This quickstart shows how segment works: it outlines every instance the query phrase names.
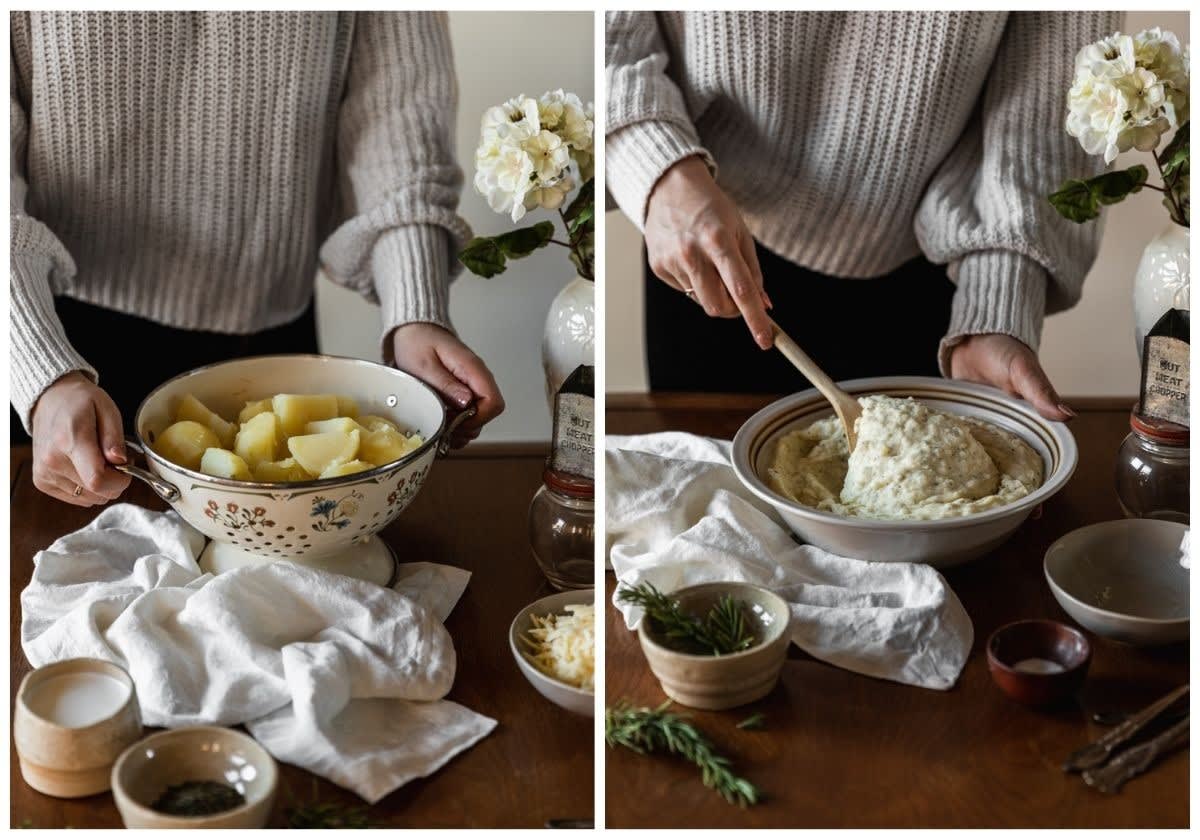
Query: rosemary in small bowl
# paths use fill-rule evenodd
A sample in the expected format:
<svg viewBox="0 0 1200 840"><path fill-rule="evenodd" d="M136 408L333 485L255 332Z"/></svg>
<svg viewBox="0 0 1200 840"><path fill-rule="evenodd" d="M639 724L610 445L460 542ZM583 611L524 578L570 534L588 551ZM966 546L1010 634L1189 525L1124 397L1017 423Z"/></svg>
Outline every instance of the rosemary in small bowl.
<svg viewBox="0 0 1200 840"><path fill-rule="evenodd" d="M651 583L643 582L633 587L622 587L617 594L617 602L641 607L655 632L669 642L672 649L682 653L718 656L744 651L754 646L758 640L745 616L746 605L727 594L721 596L705 615L699 616L686 612L678 600L661 592Z"/></svg>

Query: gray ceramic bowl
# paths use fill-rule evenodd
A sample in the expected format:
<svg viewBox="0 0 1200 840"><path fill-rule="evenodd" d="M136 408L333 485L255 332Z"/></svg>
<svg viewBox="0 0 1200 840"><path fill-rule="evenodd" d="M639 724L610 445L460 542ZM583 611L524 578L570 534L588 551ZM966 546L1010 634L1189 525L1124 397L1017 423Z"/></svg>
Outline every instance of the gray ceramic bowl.
<svg viewBox="0 0 1200 840"><path fill-rule="evenodd" d="M1156 645L1186 640L1189 635L1189 571L1180 564L1180 546L1188 527L1182 524L1150 519L1125 519L1096 524L1072 531L1051 545L1044 560L1045 574L1053 595L1065 611L1080 624L1100 636L1136 645Z"/></svg>
<svg viewBox="0 0 1200 840"><path fill-rule="evenodd" d="M685 706L709 710L728 709L755 701L769 693L777 682L785 660L789 643L790 608L786 601L765 588L742 582L719 582L686 587L671 593L685 611L700 615L706 613L721 596L728 594L748 605L747 619L752 620L759 642L747 651L719 656L695 655L680 652L669 647L666 640L657 634L646 619L640 622L638 631L641 647L653 673L659 680L667 696Z"/></svg>
<svg viewBox="0 0 1200 840"><path fill-rule="evenodd" d="M593 717L595 713L595 697L594 693L557 680L541 672L524 655L520 637L533 626L531 619L532 615L565 614L567 605L595 603L594 589L587 589L555 593L532 603L520 611L510 626L509 635L510 649L521 672L538 693L555 704L576 714Z"/></svg>

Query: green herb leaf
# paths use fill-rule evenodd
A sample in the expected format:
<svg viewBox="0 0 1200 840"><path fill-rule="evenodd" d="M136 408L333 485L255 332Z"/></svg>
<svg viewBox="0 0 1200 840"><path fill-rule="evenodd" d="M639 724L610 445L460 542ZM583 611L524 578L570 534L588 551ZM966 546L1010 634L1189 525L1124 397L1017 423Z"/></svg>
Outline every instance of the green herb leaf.
<svg viewBox="0 0 1200 840"><path fill-rule="evenodd" d="M512 258L519 258L524 257L549 244L554 235L554 224L549 221L543 221L529 227L519 229L494 237L494 241L505 257Z"/></svg>
<svg viewBox="0 0 1200 840"><path fill-rule="evenodd" d="M1067 181L1059 190L1049 196L1049 201L1062 216L1078 223L1082 223L1098 217L1100 205L1112 205L1141 190L1148 176L1148 169L1142 165L1136 165L1127 169L1104 173L1091 179Z"/></svg>
<svg viewBox="0 0 1200 840"><path fill-rule="evenodd" d="M288 828L295 829L366 829L374 827L369 819L365 808L354 806L345 806L333 803L315 803L291 808L285 812Z"/></svg>
<svg viewBox="0 0 1200 840"><path fill-rule="evenodd" d="M692 652L716 656L742 651L752 646L756 639L746 623L741 604L728 595L722 596L703 619L684 612L677 600L661 592L649 582L643 582L634 587L622 587L617 593L618 603L631 604L641 607L654 628L668 639L679 644L682 652Z"/></svg>
<svg viewBox="0 0 1200 840"><path fill-rule="evenodd" d="M489 278L501 273L506 269L506 257L494 238L488 237L477 237L469 241L459 255L459 259L466 268L478 276Z"/></svg>
<svg viewBox="0 0 1200 840"><path fill-rule="evenodd" d="M745 730L761 730L765 721L765 715L760 712L753 714L740 722L736 724L737 728Z"/></svg>
<svg viewBox="0 0 1200 840"><path fill-rule="evenodd" d="M762 799L761 792L749 781L736 775L732 770L730 760L718 754L706 736L684 718L666 711L670 701L654 709L632 707L623 701L605 710L605 741L610 748L620 746L639 754L644 754L664 750L684 758L699 768L703 784L718 793L730 803L743 807L755 804Z"/></svg>

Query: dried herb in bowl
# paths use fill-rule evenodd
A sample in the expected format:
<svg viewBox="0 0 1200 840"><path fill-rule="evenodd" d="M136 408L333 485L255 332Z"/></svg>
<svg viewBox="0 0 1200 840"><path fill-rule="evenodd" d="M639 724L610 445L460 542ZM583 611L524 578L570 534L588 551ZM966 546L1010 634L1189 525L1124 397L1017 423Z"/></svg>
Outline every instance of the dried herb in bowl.
<svg viewBox="0 0 1200 840"><path fill-rule="evenodd" d="M169 786L151 805L154 810L174 816L205 816L235 809L245 804L245 796L229 785L214 781L187 781L176 785Z"/></svg>
<svg viewBox="0 0 1200 840"><path fill-rule="evenodd" d="M617 602L641 607L655 632L668 641L671 648L682 653L717 656L740 652L749 649L758 641L745 617L745 605L728 594L721 596L705 616L695 616L684 611L679 601L661 592L652 583L644 582L634 587L623 587L617 593Z"/></svg>

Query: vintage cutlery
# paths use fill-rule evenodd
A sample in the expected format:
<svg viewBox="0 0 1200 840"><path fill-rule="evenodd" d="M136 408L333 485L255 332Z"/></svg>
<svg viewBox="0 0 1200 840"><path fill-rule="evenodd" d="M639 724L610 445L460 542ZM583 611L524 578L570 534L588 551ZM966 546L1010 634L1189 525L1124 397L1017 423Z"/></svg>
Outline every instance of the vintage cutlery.
<svg viewBox="0 0 1200 840"><path fill-rule="evenodd" d="M845 430L849 451L853 451L857 442L855 422L863 413L857 398L842 390L772 319L771 322L775 346L814 386L832 405Z"/></svg>
<svg viewBox="0 0 1200 840"><path fill-rule="evenodd" d="M1156 761L1188 742L1190 733L1190 715L1150 740L1126 750L1101 767L1085 770L1082 775L1088 785L1102 792L1111 794L1118 792L1124 783L1146 771Z"/></svg>
<svg viewBox="0 0 1200 840"><path fill-rule="evenodd" d="M1185 685L1176 689L1130 717L1100 738L1071 754L1063 764L1063 770L1070 772L1078 772L1098 767L1106 762L1117 748L1127 742L1175 703L1189 693L1189 686Z"/></svg>

